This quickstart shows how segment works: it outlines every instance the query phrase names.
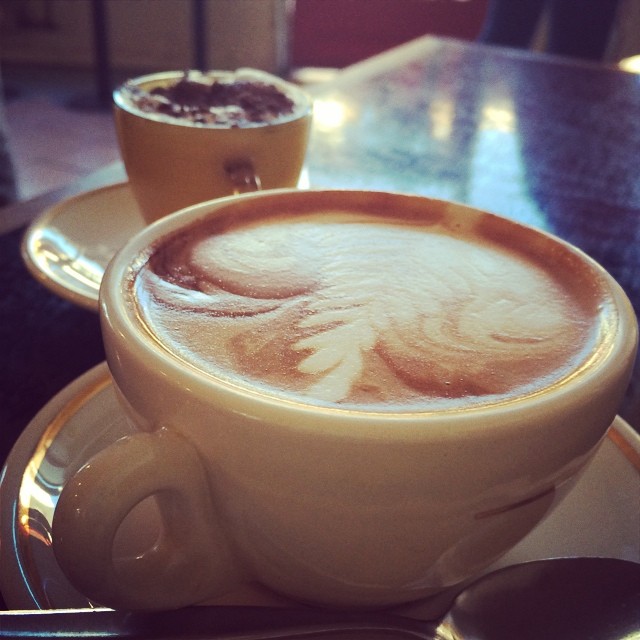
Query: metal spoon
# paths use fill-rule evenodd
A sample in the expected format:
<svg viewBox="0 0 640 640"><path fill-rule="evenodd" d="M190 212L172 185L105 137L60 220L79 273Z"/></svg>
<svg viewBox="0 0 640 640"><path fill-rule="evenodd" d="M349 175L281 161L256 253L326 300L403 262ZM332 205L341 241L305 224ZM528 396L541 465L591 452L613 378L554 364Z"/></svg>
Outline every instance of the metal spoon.
<svg viewBox="0 0 640 640"><path fill-rule="evenodd" d="M333 640L398 640L410 638L428 640L640 640L640 564L623 560L592 558L567 558L530 562L506 568L487 575L470 585L459 594L446 615L438 622L426 622L388 613L331 611L314 608L285 609L262 607L193 607L169 612L132 612L99 610L0 612L0 638L84 638L191 639L196 638L249 640L283 638L329 638Z"/></svg>

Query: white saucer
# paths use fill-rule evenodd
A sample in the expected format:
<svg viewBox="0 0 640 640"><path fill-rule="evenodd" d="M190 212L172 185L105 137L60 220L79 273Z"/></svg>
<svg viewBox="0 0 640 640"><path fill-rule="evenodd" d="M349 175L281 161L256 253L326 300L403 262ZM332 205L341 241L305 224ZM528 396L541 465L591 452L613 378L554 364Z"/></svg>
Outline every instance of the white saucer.
<svg viewBox="0 0 640 640"><path fill-rule="evenodd" d="M131 430L117 403L106 364L102 363L79 378L50 401L27 427L12 450L0 479L0 588L8 606L17 609L75 608L91 606L90 602L71 587L59 569L51 550L51 523L58 496L66 480L94 453ZM640 437L621 419L617 417L602 446L574 489L552 514L493 568L545 557L584 556L608 556L640 562ZM143 543L143 538L154 539L157 522L152 511L133 511L132 520L124 537L128 546ZM291 603L253 584L231 594L218 603L285 605ZM431 615L423 603L404 607L403 613L420 617Z"/></svg>
<svg viewBox="0 0 640 640"><path fill-rule="evenodd" d="M27 267L36 279L59 296L86 309L97 311L99 287L106 266L111 258L130 236L143 227L144 223L128 184L124 182L83 193L60 202L42 213L27 229L22 246L22 255Z"/></svg>

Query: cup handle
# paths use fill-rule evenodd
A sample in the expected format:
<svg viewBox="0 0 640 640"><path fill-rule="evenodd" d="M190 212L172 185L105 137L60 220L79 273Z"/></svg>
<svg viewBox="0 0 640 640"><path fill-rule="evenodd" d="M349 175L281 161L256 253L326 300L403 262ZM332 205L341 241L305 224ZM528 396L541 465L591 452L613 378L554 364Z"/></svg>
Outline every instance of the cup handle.
<svg viewBox="0 0 640 640"><path fill-rule="evenodd" d="M115 608L138 609L170 609L197 603L227 591L241 580L224 534L213 513L206 473L196 449L181 435L162 429L151 433L140 433L125 437L98 453L67 482L58 500L53 519L53 546L57 561L72 584L83 594L99 604ZM163 529L152 547L137 557L114 558L113 547L118 528L134 507L151 495L157 499Z"/></svg>
<svg viewBox="0 0 640 640"><path fill-rule="evenodd" d="M237 160L227 161L224 167L228 177L233 186L233 193L236 195L243 193L258 191L262 189L260 179L256 172L252 162L247 159L239 159Z"/></svg>

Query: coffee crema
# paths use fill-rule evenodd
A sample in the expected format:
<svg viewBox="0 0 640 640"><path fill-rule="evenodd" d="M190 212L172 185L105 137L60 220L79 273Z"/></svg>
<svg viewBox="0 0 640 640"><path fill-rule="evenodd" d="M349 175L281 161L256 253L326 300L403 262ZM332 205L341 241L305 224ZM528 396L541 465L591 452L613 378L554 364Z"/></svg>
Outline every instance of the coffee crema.
<svg viewBox="0 0 640 640"><path fill-rule="evenodd" d="M514 224L505 225L489 214L468 219L436 207L427 215L390 211L385 207L315 209L311 198L294 211L271 211L263 202L257 212L248 204L243 211L213 216L159 241L142 260L131 286L132 303L147 329L167 351L205 373L273 395L294 398L308 403L385 411L413 411L489 404L534 393L573 375L587 361L601 337L605 300L585 267L571 251L540 234Z"/></svg>
<svg viewBox="0 0 640 640"><path fill-rule="evenodd" d="M222 127L243 127L270 124L288 119L295 112L295 101L278 87L262 78L263 74L255 72L249 77L211 74L189 71L176 80L146 88L133 83L125 83L119 90L120 104L126 104L147 115L153 115L170 120L196 125Z"/></svg>

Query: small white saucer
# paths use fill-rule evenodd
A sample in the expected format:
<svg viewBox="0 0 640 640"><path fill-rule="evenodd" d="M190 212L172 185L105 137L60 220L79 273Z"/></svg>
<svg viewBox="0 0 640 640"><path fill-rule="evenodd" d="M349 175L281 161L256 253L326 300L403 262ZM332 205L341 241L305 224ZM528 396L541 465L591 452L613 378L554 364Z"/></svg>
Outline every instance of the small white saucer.
<svg viewBox="0 0 640 640"><path fill-rule="evenodd" d="M44 211L27 229L22 243L22 255L27 267L34 277L53 292L65 299L86 309L97 311L99 287L106 266L112 257L128 238L145 225L128 184L123 182L83 193L65 200Z"/></svg>
<svg viewBox="0 0 640 640"><path fill-rule="evenodd" d="M70 586L57 564L51 548L51 523L58 496L67 478L99 450L131 430L117 402L106 363L102 363L83 375L52 399L27 427L12 450L0 479L0 588L8 607L17 609L75 608L92 606L90 602ZM640 562L640 437L621 419L617 418L598 452L572 491L551 515L492 568L540 558L574 556L608 556ZM152 510L134 510L123 538L128 551L157 535L157 518ZM248 585L217 602L226 604L291 605L289 601L255 585ZM398 609L407 616L427 617L431 614L423 602Z"/></svg>

